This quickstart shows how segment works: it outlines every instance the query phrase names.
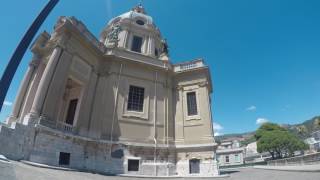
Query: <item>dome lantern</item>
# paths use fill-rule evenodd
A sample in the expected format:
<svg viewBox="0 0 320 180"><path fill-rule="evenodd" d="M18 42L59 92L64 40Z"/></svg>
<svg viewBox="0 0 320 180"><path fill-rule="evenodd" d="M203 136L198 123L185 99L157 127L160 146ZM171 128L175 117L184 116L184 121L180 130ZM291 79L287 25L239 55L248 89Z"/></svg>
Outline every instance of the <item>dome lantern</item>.
<svg viewBox="0 0 320 180"><path fill-rule="evenodd" d="M160 31L154 23L152 17L146 14L146 12L143 6L140 4L133 8L129 11L110 20L107 25L102 32L100 36L100 41L105 44L106 47L111 49L115 48L125 50L134 53L138 53L143 55L148 56L161 60L168 61L168 46L166 40L162 38Z"/></svg>

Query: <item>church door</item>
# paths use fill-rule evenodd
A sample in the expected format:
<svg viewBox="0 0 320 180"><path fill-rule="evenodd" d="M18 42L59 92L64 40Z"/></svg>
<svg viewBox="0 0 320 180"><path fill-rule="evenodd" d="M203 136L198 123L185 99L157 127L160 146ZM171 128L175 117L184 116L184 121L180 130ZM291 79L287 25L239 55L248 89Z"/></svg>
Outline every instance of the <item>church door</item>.
<svg viewBox="0 0 320 180"><path fill-rule="evenodd" d="M199 174L200 172L200 160L198 159L193 159L189 160L189 173L192 174Z"/></svg>
<svg viewBox="0 0 320 180"><path fill-rule="evenodd" d="M71 101L70 99L68 110L67 112L66 123L70 125L73 125L74 120L77 106L78 100L79 99L72 99Z"/></svg>

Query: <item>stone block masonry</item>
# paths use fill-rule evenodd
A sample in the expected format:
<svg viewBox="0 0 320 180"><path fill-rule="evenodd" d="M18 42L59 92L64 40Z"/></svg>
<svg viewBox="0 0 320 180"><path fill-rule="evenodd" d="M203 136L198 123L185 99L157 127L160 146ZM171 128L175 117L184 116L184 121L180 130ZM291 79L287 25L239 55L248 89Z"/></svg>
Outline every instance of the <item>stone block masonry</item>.
<svg viewBox="0 0 320 180"><path fill-rule="evenodd" d="M120 174L143 175L171 176L175 175L182 176L188 176L190 172L189 160L182 158L176 160L177 153L174 148L166 148L158 149L156 161L154 161L154 147L131 146L122 144L117 144L123 153L123 157L119 158L112 158L110 151L112 148L110 143L106 141L98 141L65 133L46 127L39 125L34 126L30 125L29 126L17 123L13 123L11 127L4 125L1 126L0 137L0 142L3 146L0 149L0 153L11 159L18 160L27 160L38 163L56 166L68 167L81 170L98 172L110 174ZM213 160L207 158L211 156L209 150L202 153L190 154L186 156L192 156L196 155L201 160L199 176L212 176L219 174L213 170L217 168ZM60 153L70 153L69 164L65 165L60 164ZM138 171L129 171L129 160L138 160L139 164ZM185 154L178 153L178 156L184 156Z"/></svg>

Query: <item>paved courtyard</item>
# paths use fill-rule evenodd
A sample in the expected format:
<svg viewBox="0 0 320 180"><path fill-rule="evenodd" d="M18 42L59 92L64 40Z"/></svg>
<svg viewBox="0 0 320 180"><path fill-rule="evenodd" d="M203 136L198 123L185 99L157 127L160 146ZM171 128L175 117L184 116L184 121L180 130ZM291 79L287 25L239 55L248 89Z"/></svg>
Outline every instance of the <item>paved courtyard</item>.
<svg viewBox="0 0 320 180"><path fill-rule="evenodd" d="M135 178L112 176L105 176L97 174L81 172L66 171L49 169L35 167L18 162L4 163L0 161L0 180L64 180L130 180L139 180L137 179L146 180L153 178ZM231 175L229 177L221 178L216 178L214 179L228 180L315 180L320 179L320 172L295 172L281 171L267 170L248 168L244 168L242 169L225 171L224 173L228 173ZM214 178L191 178L194 179L212 179ZM172 179L183 179L181 178L169 178ZM185 179L191 179L189 178L182 178Z"/></svg>

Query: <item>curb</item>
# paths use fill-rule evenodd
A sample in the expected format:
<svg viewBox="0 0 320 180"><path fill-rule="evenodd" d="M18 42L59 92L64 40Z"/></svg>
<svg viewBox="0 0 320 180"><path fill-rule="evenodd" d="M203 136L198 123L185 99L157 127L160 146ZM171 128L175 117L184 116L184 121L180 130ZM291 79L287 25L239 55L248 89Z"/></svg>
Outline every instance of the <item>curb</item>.
<svg viewBox="0 0 320 180"><path fill-rule="evenodd" d="M140 175L136 175L124 174L120 174L116 176L124 177L133 178L131 177L144 178L160 179L164 178L168 179L175 178L226 178L231 176L229 174L214 176L195 176L197 175L193 176L156 176Z"/></svg>
<svg viewBox="0 0 320 180"><path fill-rule="evenodd" d="M139 175L121 174L117 174L119 175L114 175L116 176L132 178L132 177L143 178L149 178L156 179L169 178L167 179L174 178L225 178L231 176L228 174L221 175L215 176L178 176L155 176ZM52 166L47 165L33 162L23 160L19 161L24 164L33 166L35 167L44 168L58 170L68 171L83 172L88 172L69 168L62 167ZM101 174L103 175L110 176L109 174ZM99 172L98 174L100 174ZM114 176L113 174L112 176Z"/></svg>
<svg viewBox="0 0 320 180"><path fill-rule="evenodd" d="M262 167L254 166L255 169L273 170L282 171L300 172L320 172L320 165L318 169L304 169L300 168L296 169L297 168L288 167L288 166L284 168L278 167ZM293 166L296 167L298 166Z"/></svg>
<svg viewBox="0 0 320 180"><path fill-rule="evenodd" d="M36 167L51 169L59 170L68 171L77 171L78 173L78 170L69 168L62 167L52 166L47 165L33 162L23 160L19 161L23 163L23 164L30 165Z"/></svg>

